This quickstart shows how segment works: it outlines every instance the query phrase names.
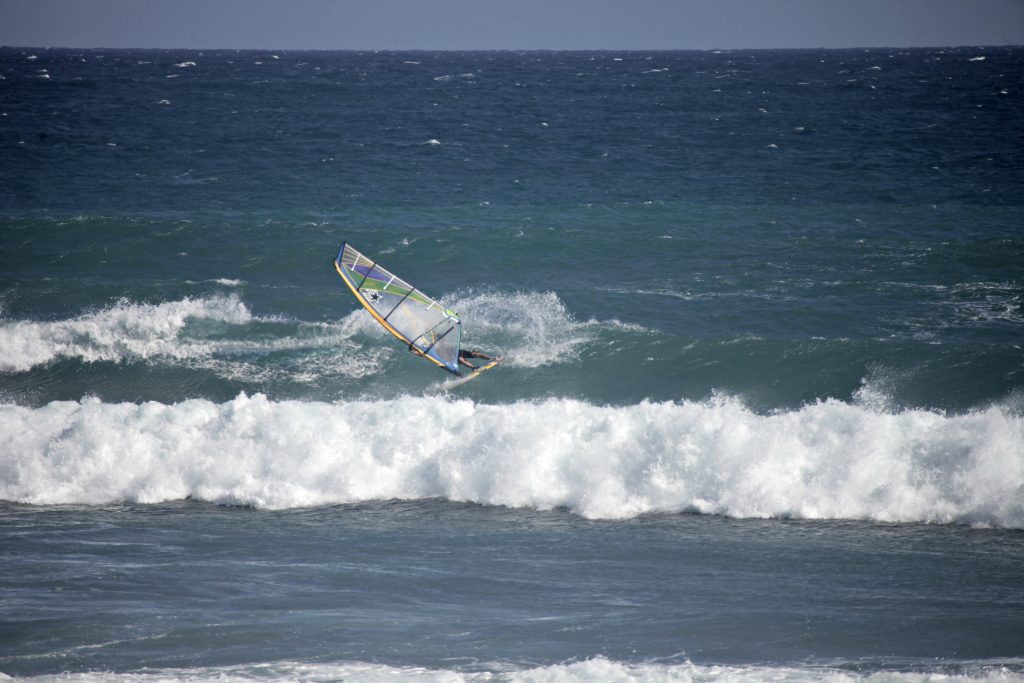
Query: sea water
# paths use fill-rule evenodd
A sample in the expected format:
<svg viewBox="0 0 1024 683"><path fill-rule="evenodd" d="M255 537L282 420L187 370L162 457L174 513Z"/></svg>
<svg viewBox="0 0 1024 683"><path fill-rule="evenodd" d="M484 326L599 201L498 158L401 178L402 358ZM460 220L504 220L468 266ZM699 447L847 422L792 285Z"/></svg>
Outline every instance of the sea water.
<svg viewBox="0 0 1024 683"><path fill-rule="evenodd" d="M680 52L325 52L1 49L0 73L0 673L20 679L91 681L499 681L1022 680L1024 673L1024 53L1018 48ZM462 387L396 342L360 308L332 267L344 240L461 314L465 345L506 360Z"/></svg>

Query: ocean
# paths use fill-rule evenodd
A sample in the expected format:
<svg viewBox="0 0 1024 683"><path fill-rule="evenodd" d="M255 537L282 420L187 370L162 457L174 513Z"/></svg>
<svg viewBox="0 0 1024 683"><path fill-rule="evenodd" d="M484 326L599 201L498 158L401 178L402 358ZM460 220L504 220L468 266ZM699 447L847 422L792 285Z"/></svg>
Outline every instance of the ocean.
<svg viewBox="0 0 1024 683"><path fill-rule="evenodd" d="M988 48L668 52L360 52L5 49L0 60L0 678L35 681L672 682L707 681L1024 681L1024 48ZM461 315L464 347L504 357L503 364L464 385L400 345L360 307L332 266L345 241Z"/></svg>

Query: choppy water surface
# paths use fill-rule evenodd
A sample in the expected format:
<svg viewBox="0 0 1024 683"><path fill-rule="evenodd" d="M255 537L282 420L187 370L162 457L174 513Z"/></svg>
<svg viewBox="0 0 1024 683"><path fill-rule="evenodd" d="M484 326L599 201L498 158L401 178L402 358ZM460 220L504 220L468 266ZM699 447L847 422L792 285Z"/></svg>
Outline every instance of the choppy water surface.
<svg viewBox="0 0 1024 683"><path fill-rule="evenodd" d="M821 680L1020 680L1023 640L1024 416L1022 180L1024 64L1019 48L613 53L365 53L2 49L0 56L0 516L2 673L90 680ZM389 338L347 292L330 263L345 240L461 314L466 345L506 356L504 365L460 388Z"/></svg>

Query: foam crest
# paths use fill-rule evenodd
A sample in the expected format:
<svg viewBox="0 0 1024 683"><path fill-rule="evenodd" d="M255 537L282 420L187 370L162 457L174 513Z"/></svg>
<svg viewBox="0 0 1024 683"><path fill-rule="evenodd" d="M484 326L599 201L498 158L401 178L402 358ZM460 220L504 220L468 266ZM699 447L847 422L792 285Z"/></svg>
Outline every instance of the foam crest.
<svg viewBox="0 0 1024 683"><path fill-rule="evenodd" d="M1018 668L998 664L973 664L956 673L899 671L864 673L827 667L705 666L692 664L626 663L597 657L587 660L515 670L499 664L494 670L469 672L408 666L392 666L359 662L327 663L280 662L211 668L173 669L152 669L141 672L114 673L102 672L65 673L55 676L42 676L25 679L39 683L50 680L77 681L82 683L125 682L152 683L158 681L214 681L233 683L288 681L301 680L316 683L344 680L353 683L379 683L383 681L422 683L757 683L768 680L784 683L802 683L806 681L901 683L924 683L941 680L945 683L1004 682L1024 680Z"/></svg>
<svg viewBox="0 0 1024 683"><path fill-rule="evenodd" d="M929 411L880 412L831 400L779 414L758 415L734 399L609 407L561 398L499 406L436 398L408 397L386 401L338 403L275 401L245 394L222 404L196 399L174 404L108 404L92 399L33 407L0 406L0 499L36 504L99 504L120 501L155 503L187 498L276 509L391 499L434 498L545 510L562 507L588 518L628 518L647 513L691 511L740 517L850 518L900 522L954 522L1024 529L1024 416L999 406L952 417Z"/></svg>
<svg viewBox="0 0 1024 683"><path fill-rule="evenodd" d="M388 336L367 314L356 310L337 322L312 323L276 316L254 316L235 294L152 304L139 304L123 300L110 307L65 320L47 322L25 321L0 322L0 346L8 352L0 359L0 372L26 371L58 359L73 358L86 362L107 361L118 362L157 359L184 367L205 370L227 379L254 382L289 381L311 383L326 374L357 378L379 372L389 347L384 344L368 347L352 338L365 335L383 340ZM294 358L277 358L274 363L259 363L259 359L273 353L303 351Z"/></svg>
<svg viewBox="0 0 1024 683"><path fill-rule="evenodd" d="M576 358L581 348L594 339L596 332L603 327L627 327L616 321L603 322L593 321L578 322L554 292L486 292L465 294L455 299L453 306L459 313L466 329L463 346L471 348L478 346L485 352L494 351L505 356L507 364L522 367L538 367ZM637 325L630 329L641 330Z"/></svg>
<svg viewBox="0 0 1024 683"><path fill-rule="evenodd" d="M6 351L0 358L0 372L24 371L60 358L79 358L85 361L120 361L158 356L183 357L196 354L196 349L185 347L178 343L179 334L191 318L237 324L248 323L252 317L248 309L236 296L189 299L155 304L140 304L123 300L110 307L65 320L41 322L35 321L0 321L0 347Z"/></svg>

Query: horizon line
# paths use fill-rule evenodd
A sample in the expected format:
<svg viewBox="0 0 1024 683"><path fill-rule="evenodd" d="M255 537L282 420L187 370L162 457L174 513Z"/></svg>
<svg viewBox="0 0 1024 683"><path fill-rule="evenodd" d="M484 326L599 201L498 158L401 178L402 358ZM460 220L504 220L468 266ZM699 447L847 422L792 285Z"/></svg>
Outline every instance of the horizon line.
<svg viewBox="0 0 1024 683"><path fill-rule="evenodd" d="M804 50L827 51L860 50L935 50L1013 48L1024 47L1024 44L1015 43L965 44L951 45L862 45L840 46L732 47L698 48L678 47L583 47L561 48L530 47L518 48L503 47L499 48L402 48L380 47L369 48L281 47L230 47L104 46L58 45L16 45L0 44L0 49L29 50L136 50L217 51L318 52L417 52L426 53L449 52L455 53L472 52L509 52L514 53L537 52L726 52L749 51L795 51Z"/></svg>

